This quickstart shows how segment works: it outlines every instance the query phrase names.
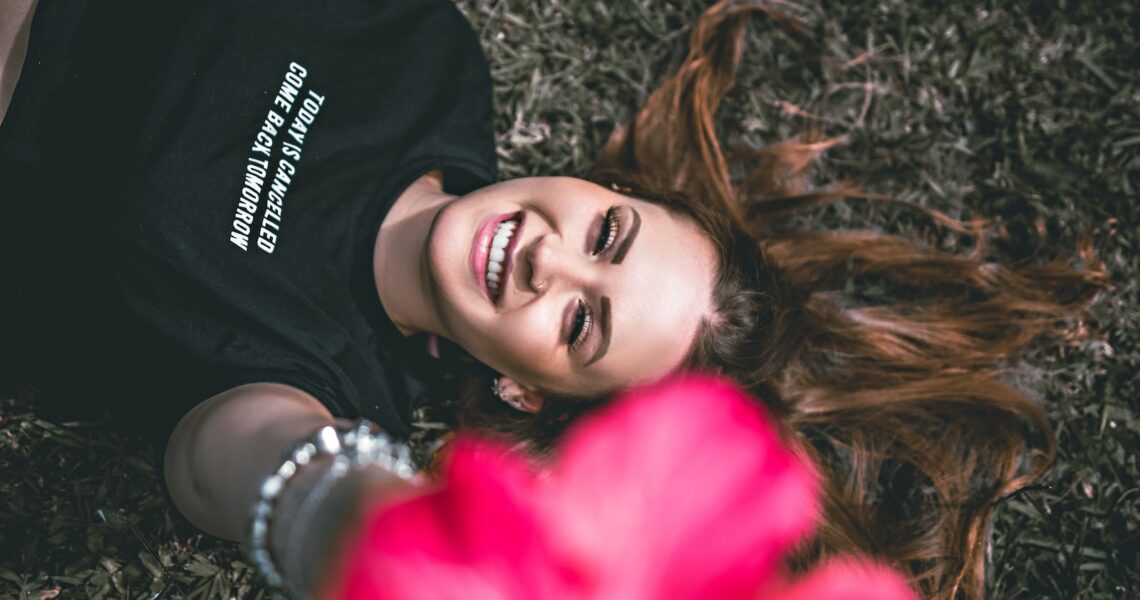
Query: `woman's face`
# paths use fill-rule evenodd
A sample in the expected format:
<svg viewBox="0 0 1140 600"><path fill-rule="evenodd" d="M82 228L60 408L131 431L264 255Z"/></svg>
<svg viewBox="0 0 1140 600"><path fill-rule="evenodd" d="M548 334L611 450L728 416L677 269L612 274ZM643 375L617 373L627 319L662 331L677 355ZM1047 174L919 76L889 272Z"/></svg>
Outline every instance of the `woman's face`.
<svg viewBox="0 0 1140 600"><path fill-rule="evenodd" d="M453 201L439 212L428 235L427 270L443 334L477 359L533 391L590 396L657 379L676 369L687 354L701 320L710 315L712 283L716 267L714 247L694 223L665 209L577 178L554 177L516 179L486 187Z"/></svg>

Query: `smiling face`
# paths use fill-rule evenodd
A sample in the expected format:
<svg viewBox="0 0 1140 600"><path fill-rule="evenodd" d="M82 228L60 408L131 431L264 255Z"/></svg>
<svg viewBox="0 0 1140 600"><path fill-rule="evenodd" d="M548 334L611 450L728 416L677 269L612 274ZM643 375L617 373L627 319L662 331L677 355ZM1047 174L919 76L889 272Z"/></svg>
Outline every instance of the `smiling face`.
<svg viewBox="0 0 1140 600"><path fill-rule="evenodd" d="M701 321L710 315L712 284L716 268L715 249L694 223L665 209L577 178L520 178L483 188L453 201L439 212L428 235L427 270L443 335L495 370L534 390L571 395L595 395L658 379L681 366Z"/></svg>

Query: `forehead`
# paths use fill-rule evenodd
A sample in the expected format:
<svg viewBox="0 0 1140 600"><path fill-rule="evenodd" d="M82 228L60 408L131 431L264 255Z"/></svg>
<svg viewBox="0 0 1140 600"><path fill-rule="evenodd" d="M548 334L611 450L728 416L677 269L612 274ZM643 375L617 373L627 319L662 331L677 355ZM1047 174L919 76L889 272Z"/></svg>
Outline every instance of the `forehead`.
<svg viewBox="0 0 1140 600"><path fill-rule="evenodd" d="M683 360L691 346L700 322L711 313L711 297L716 268L715 250L707 237L691 220L645 201L623 198L641 215L642 224L637 237L621 265L614 267L614 276L606 287L612 305L612 339L609 354L595 365L598 381L609 389L656 380L675 370Z"/></svg>

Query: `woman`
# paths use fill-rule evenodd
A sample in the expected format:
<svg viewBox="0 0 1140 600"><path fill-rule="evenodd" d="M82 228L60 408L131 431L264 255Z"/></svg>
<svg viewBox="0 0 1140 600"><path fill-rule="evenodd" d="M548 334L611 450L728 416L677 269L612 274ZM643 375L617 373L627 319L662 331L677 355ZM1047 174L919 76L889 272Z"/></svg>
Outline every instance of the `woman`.
<svg viewBox="0 0 1140 600"><path fill-rule="evenodd" d="M1056 267L1014 271L881 235L772 235L766 230L783 211L837 199L844 190L813 194L802 188L804 167L829 142L783 144L760 151L738 191L716 139L712 116L733 80L745 18L762 6L718 4L695 26L688 58L601 154L591 183L564 178L495 183L486 72L467 26L448 3L405 2L383 9L345 8L333 17L298 5L155 8L146 5L75 13L37 11L24 73L0 135L5 181L36 202L5 205L5 257L44 253L11 266L22 289L18 338L40 345L34 360L56 398L112 397L143 429L166 441L166 477L175 504L193 523L213 534L241 540L258 482L280 465L280 454L338 417L368 416L397 438L405 435L412 400L441 393L414 334L428 333L448 339L485 367L470 366L465 422L514 433L540 447L591 400L687 366L717 369L758 392L814 451L829 477L826 531L802 556L805 563L835 550L860 549L895 561L927 595L980 594L985 527L993 501L1020 484L1017 461L1030 450L1052 450L1041 410L996 380L1001 361L1086 303L1100 283L1093 275ZM319 496L310 491L328 469L319 465L299 470L278 499L268 543L293 540L302 558L285 576L301 587L311 586L327 541L352 523L351 507L359 498L400 489L399 478L382 469L359 469ZM890 306L843 306L833 294L852 273L938 293ZM290 522L297 511L314 515L299 534ZM1027 423L1042 439L1024 436Z"/></svg>

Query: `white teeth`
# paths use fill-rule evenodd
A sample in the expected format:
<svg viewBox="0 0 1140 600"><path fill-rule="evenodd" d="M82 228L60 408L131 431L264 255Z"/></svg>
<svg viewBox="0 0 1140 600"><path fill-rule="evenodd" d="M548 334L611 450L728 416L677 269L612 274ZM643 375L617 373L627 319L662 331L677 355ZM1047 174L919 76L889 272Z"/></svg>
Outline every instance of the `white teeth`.
<svg viewBox="0 0 1140 600"><path fill-rule="evenodd" d="M509 242L510 236L510 232L501 228L496 231L496 232L491 245L492 251L504 249Z"/></svg>
<svg viewBox="0 0 1140 600"><path fill-rule="evenodd" d="M513 221L506 221L497 225L491 242L486 271L486 281L488 288L494 295L498 293L506 256L505 250L517 228L517 223Z"/></svg>

